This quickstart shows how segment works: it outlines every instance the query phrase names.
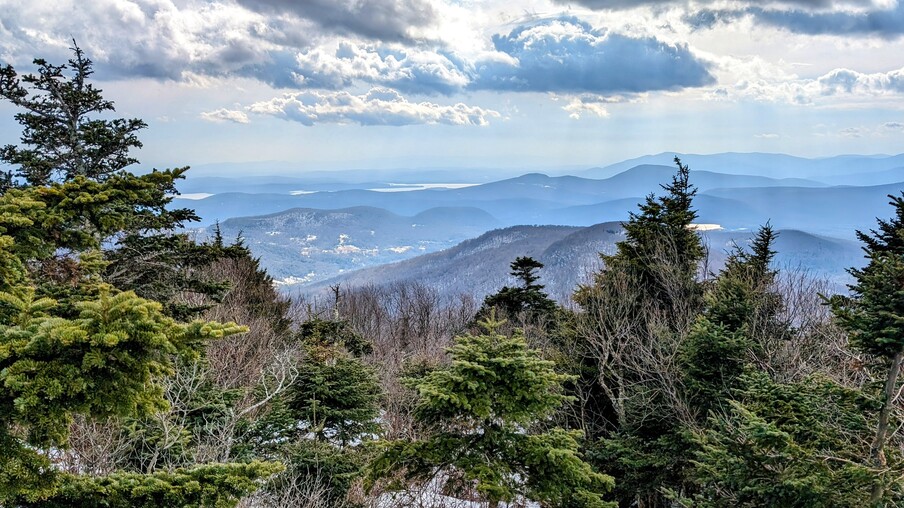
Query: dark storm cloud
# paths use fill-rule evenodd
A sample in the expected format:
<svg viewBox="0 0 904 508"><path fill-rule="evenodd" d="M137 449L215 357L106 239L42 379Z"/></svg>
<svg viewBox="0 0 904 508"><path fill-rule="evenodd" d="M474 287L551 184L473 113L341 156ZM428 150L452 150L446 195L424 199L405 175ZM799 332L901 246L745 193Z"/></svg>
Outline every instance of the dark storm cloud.
<svg viewBox="0 0 904 508"><path fill-rule="evenodd" d="M653 38L636 38L595 30L587 24L572 18L552 20L517 28L507 35L496 35L493 39L496 50L512 57L514 61L481 62L477 66L476 77L470 88L515 91L540 91L545 92L610 94L615 93L636 93L704 86L715 82L707 63L694 56L686 45L670 45Z"/></svg>
<svg viewBox="0 0 904 508"><path fill-rule="evenodd" d="M341 33L348 33L385 41L410 41L409 28L429 25L435 18L436 14L431 5L423 0L237 0L239 4L257 12L270 13L291 14L312 21L324 29Z"/></svg>
<svg viewBox="0 0 904 508"><path fill-rule="evenodd" d="M650 6L668 7L675 6L687 6L692 3L685 0L554 0L562 4L578 4L596 10L621 10L634 8L645 5ZM842 3L835 0L752 0L745 2L748 6L766 5L784 5L794 7L812 9L824 9L834 7ZM856 0L844 2L844 5L857 5L867 7L873 5L872 0ZM716 3L716 0L693 1L695 5Z"/></svg>
<svg viewBox="0 0 904 508"><path fill-rule="evenodd" d="M721 23L730 23L744 17L751 17L760 24L775 27L795 33L811 35L870 35L890 39L904 35L904 4L899 3L892 9L878 9L859 12L813 12L802 10L780 10L751 7L735 10L703 10L684 16L685 21L697 29L709 29Z"/></svg>

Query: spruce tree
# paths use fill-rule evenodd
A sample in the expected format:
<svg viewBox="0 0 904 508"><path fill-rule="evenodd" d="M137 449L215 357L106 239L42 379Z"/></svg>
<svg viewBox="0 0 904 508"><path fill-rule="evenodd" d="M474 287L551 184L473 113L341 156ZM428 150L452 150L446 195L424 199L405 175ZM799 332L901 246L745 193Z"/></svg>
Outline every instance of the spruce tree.
<svg viewBox="0 0 904 508"><path fill-rule="evenodd" d="M703 422L711 411L726 407L737 379L761 353L757 341L760 335L780 338L786 335L788 328L776 318L782 306L781 297L771 288L777 273L769 267L776 252L771 248L777 235L768 224L760 228L753 240L749 251L737 246L729 256L725 266L706 293L704 311L696 320L686 339L682 342L679 352L679 363L682 373L688 404Z"/></svg>
<svg viewBox="0 0 904 508"><path fill-rule="evenodd" d="M703 306L703 286L697 279L699 265L705 255L701 240L693 225L697 215L692 202L697 190L690 182L690 169L676 157L676 171L670 183L662 186L663 196L650 195L623 225L625 236L612 255L601 255L604 265L591 284L579 288L574 298L582 307L580 330L584 330L593 346L601 387L608 395L606 404L596 412L611 415L610 427L614 430L596 445L592 457L602 470L618 478L617 493L623 503L637 502L651 507L668 504L661 494L664 488L682 489L690 444L681 431L680 418L684 411L676 362L680 345Z"/></svg>
<svg viewBox="0 0 904 508"><path fill-rule="evenodd" d="M10 64L0 69L0 96L23 110L14 117L23 127L21 146L7 145L0 149L0 161L18 166L16 175L32 186L45 186L54 181L68 181L80 176L95 180L102 181L137 161L130 154L131 149L142 147L136 133L148 126L141 119L121 119L105 120L96 116L114 110L113 103L103 98L100 91L89 82L93 69L93 63L73 41L73 58L65 65L53 65L42 59L35 59L34 64L38 69L38 73L20 76Z"/></svg>
<svg viewBox="0 0 904 508"><path fill-rule="evenodd" d="M864 244L864 251L869 262L864 268L848 270L855 280L849 287L851 297L835 296L830 301L832 310L840 326L849 332L851 343L854 347L887 364L881 409L869 453L870 459L877 470L885 470L887 463L885 448L889 433L890 417L893 401L898 389L898 378L904 358L904 197L889 195L896 214L889 220L878 220L878 228L866 233L858 231L857 236ZM871 500L872 504L880 503L883 498L885 484L890 478L886 477L876 483Z"/></svg>
<svg viewBox="0 0 904 508"><path fill-rule="evenodd" d="M511 318L517 317L523 312L527 312L532 318L550 318L557 308L557 304L543 291L544 286L536 283L540 277L536 274L537 270L542 269L544 265L531 257L517 257L510 265L511 275L520 281L521 285L517 287L511 287L505 286L496 293L485 298L482 308L477 315L481 320L490 317L490 309L496 308L501 311L500 317Z"/></svg>
<svg viewBox="0 0 904 508"><path fill-rule="evenodd" d="M424 378L408 380L420 397L415 416L425 429L424 437L413 441L401 440L378 443L378 455L369 468L368 482L372 485L376 480L401 474L406 481L421 485L436 480L446 484L446 490L455 493L456 487L467 490L470 486L494 508L504 502L529 499L553 507L597 507L612 506L601 498L612 486L613 478L594 472L578 453L579 432L570 432L560 429L543 430L543 424L566 399L561 392L566 376L556 373L551 362L540 359L537 352L529 349L519 334L509 337L495 333L491 323L487 334L459 336L450 351L453 363L447 368L430 371ZM404 489L407 485L390 483L389 489Z"/></svg>
<svg viewBox="0 0 904 508"><path fill-rule="evenodd" d="M96 499L98 506L144 505L150 503L229 506L281 466L270 464L245 467L200 465L182 474L91 477L63 475L54 467L54 457L67 447L70 425L76 415L88 418L137 417L165 406L160 379L170 373L177 358L192 360L203 354L207 341L240 332L240 326L199 321L180 322L165 314L163 305L111 284L108 247L128 237L147 237L176 228L196 217L193 211L168 207L185 168L134 175L125 169L135 161L128 152L141 146L135 134L145 126L140 120L107 120L96 117L114 109L89 82L92 62L76 47L68 65L56 66L37 59L38 74L20 76L10 65L0 69L0 96L22 110L15 118L24 126L20 146L9 145L0 150L0 161L16 166L16 176L7 175L0 186L0 370L0 504L15 506L30 503L52 506L71 506L74 499ZM163 272L181 268L151 262L155 254L150 248L134 258L148 261L131 265L136 270ZM213 495L203 481L225 486L221 495ZM158 493L148 497L149 490L131 488L142 481ZM192 496L205 490L204 499Z"/></svg>

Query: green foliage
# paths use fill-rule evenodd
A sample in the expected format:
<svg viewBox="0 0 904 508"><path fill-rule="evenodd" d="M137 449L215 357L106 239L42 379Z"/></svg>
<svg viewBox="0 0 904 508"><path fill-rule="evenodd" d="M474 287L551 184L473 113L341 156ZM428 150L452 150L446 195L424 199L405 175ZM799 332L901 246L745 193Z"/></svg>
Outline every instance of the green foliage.
<svg viewBox="0 0 904 508"><path fill-rule="evenodd" d="M679 359L688 405L696 410L701 419L705 419L710 411L719 410L731 398L736 381L744 372L759 351L758 336L765 335L772 339L784 337L788 331L786 325L778 321L777 316L783 305L781 298L771 287L776 274L769 266L775 253L771 248L776 235L769 224L759 229L749 252L739 247L729 256L726 265L705 295L705 307L679 348Z"/></svg>
<svg viewBox="0 0 904 508"><path fill-rule="evenodd" d="M612 486L612 478L593 471L578 453L579 432L556 429L544 433L534 428L543 422L565 401L561 386L567 376L556 373L551 362L540 359L535 351L528 349L521 335L509 337L491 333L458 337L451 350L452 362L448 368L432 370L422 380L411 380L418 393L417 418L428 430L425 438L414 441L403 440L378 443L378 456L370 465L368 480L371 484L381 478L401 473L407 481L425 482L438 477L453 486L471 486L493 505L523 497L539 501L548 506L571 507L595 507L610 506L601 498ZM390 488L403 488L403 485L391 484Z"/></svg>
<svg viewBox="0 0 904 508"><path fill-rule="evenodd" d="M744 330L734 330L723 324L714 323L709 316L701 316L694 325L681 347L680 360L684 385L688 402L703 418L711 411L718 409L731 398L736 379L743 374L748 363L747 355L751 342Z"/></svg>
<svg viewBox="0 0 904 508"><path fill-rule="evenodd" d="M99 477L64 474L59 479L59 487L50 498L35 501L17 500L15 505L24 508L132 508L191 507L227 508L236 506L240 498L258 490L266 479L281 471L283 467L278 464L255 461L249 463L213 464L146 474L122 472Z"/></svg>
<svg viewBox="0 0 904 508"><path fill-rule="evenodd" d="M511 275L522 281L520 287L511 287L505 286L496 293L485 298L483 305L477 316L484 319L490 316L490 309L496 308L502 312L501 316L508 318L518 317L522 312L527 312L532 318L545 318L549 321L558 307L555 302L543 291L544 286L536 283L540 277L535 274L536 270L543 268L543 264L529 257L518 257L511 264Z"/></svg>
<svg viewBox="0 0 904 508"><path fill-rule="evenodd" d="M700 494L683 503L689 506L710 507L746 507L769 506L806 507L852 507L868 505L876 475L866 463L873 419L879 404L854 390L844 388L828 380L810 379L800 383L782 384L771 381L767 375L759 373L742 376L738 400L730 402L730 408L724 413L714 413L710 420L709 429L697 436L700 447L697 452L693 474L701 488Z"/></svg>
<svg viewBox="0 0 904 508"><path fill-rule="evenodd" d="M4 163L20 166L16 174L32 186L44 186L55 180L69 180L81 176L96 180L103 180L136 161L129 156L130 149L142 147L135 133L147 126L139 119L103 120L89 116L113 110L113 102L103 99L100 91L87 82L93 72L92 63L73 41L74 57L65 65L52 65L42 59L33 60L39 73L20 76L10 64L0 69L0 96L23 110L14 117L23 127L21 142L25 148L9 145L0 149L0 158Z"/></svg>
<svg viewBox="0 0 904 508"><path fill-rule="evenodd" d="M311 357L299 367L299 376L289 390L287 406L301 424L303 432L311 432L321 441L332 440L343 446L366 435L376 434L380 429L376 419L379 415L380 387L374 371L357 358L348 357L337 351L324 358Z"/></svg>
<svg viewBox="0 0 904 508"><path fill-rule="evenodd" d="M361 448L338 448L326 442L305 440L294 444L286 449L285 459L288 469L268 485L268 490L278 491L293 487L311 494L316 493L319 497L320 502L329 507L349 507L347 496L355 482L361 478L367 458Z"/></svg>
<svg viewBox="0 0 904 508"><path fill-rule="evenodd" d="M895 399L898 395L898 378L904 358L904 197L889 196L891 205L895 207L895 216L890 220L879 220L879 227L868 234L857 232L859 238L865 245L864 250L870 262L864 268L848 270L856 281L849 288L851 297L836 296L828 300L837 323L849 333L851 345L881 360L888 365L884 388L883 401L869 455L874 467L883 471L882 478L875 482L870 504L878 504L883 498L886 484L899 482L901 475L900 465L896 468L889 468L885 447L888 439L891 413Z"/></svg>
<svg viewBox="0 0 904 508"><path fill-rule="evenodd" d="M607 271L619 271L628 274L638 289L642 291L644 301L655 303L659 307L674 305L676 300L692 297L695 286L687 283L695 281L698 265L705 255L699 236L692 226L697 214L691 205L697 190L689 182L689 168L676 157L677 171L670 184L662 186L666 193L658 198L651 194L639 207L639 213L631 213L629 221L623 223L626 239L617 244L617 252L613 255L602 255L606 269L596 279L596 285L605 285ZM677 294L675 288L684 289ZM577 299L583 300L580 291Z"/></svg>
<svg viewBox="0 0 904 508"><path fill-rule="evenodd" d="M856 282L849 287L851 297L835 296L829 302L840 325L850 332L852 345L872 355L887 358L891 358L904 348L904 258L904 196L889 196L891 205L895 207L895 216L890 220L879 220L878 230L871 230L869 234L858 231L858 236L865 245L864 249L869 262L865 268L848 270Z"/></svg>
<svg viewBox="0 0 904 508"><path fill-rule="evenodd" d="M604 269L595 275L593 283L579 288L574 297L583 309L581 328L591 334L598 371L599 391L607 394L607 400L598 400L594 413L611 415L610 434L591 446L591 457L600 469L617 477L619 502L662 506L661 492L664 487L683 488L689 446L679 419L682 410L675 385L675 361L685 334L703 307L703 285L697 281L698 265L705 255L700 238L692 225L697 216L692 206L696 189L691 185L689 168L675 158L677 170L670 184L662 186L665 194L656 198L652 193L624 225L625 237L613 255L603 255Z"/></svg>
<svg viewBox="0 0 904 508"><path fill-rule="evenodd" d="M347 321L339 320L324 320L318 317L314 317L302 323L299 329L299 336L302 342L317 355L316 350L324 349L329 350L335 348L344 349L354 356L359 357L372 352L372 346L369 341L352 330Z"/></svg>
<svg viewBox="0 0 904 508"><path fill-rule="evenodd" d="M205 276L204 269L217 262L250 258L251 254L245 246L240 243L225 246L219 237L214 241L198 243L190 239L187 234L129 234L119 240L116 249L106 252L108 264L104 273L107 280L120 289L133 291L140 296L163 303L165 314L181 320L195 317L215 303L221 302L230 286L228 282ZM204 304L188 304L183 296L187 293L206 296Z"/></svg>
<svg viewBox="0 0 904 508"><path fill-rule="evenodd" d="M168 207L186 168L133 175L124 169L135 161L128 151L141 146L135 134L146 125L140 120L107 120L91 117L114 109L89 82L91 63L76 46L73 60L59 67L37 59L38 74L21 76L10 66L0 69L0 96L21 110L15 118L24 127L20 146L7 145L0 150L0 161L16 166L16 178L7 173L0 184L0 454L0 504L18 506L233 506L239 496L256 489L259 481L280 468L262 463L215 465L150 475L117 473L103 477L75 476L58 471L53 462L66 447L74 416L136 418L165 408L160 379L172 373L176 359L198 360L210 340L245 331L237 325L202 322L182 323L165 314L163 304L111 286L118 269L134 274L186 269L177 256L160 256L165 248L204 263L224 253L218 251L204 257L182 237L172 236L175 246L157 234L198 218L192 211ZM146 297L165 299L172 293L148 291L149 284L133 284ZM174 289L215 289L195 282ZM122 249L114 255L100 251L112 245Z"/></svg>

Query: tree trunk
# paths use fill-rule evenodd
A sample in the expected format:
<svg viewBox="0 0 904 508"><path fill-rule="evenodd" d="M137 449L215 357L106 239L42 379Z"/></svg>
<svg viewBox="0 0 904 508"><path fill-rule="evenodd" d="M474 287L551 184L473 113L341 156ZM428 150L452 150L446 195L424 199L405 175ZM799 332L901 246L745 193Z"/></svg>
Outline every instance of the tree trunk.
<svg viewBox="0 0 904 508"><path fill-rule="evenodd" d="M884 393L884 403L880 412L876 436L872 444L870 452L870 458L873 464L878 469L886 468L886 460L884 452L888 428L888 421L895 395L897 379L904 356L904 346L894 356L888 372ZM874 486L869 503L873 506L881 505L880 501L884 493L884 486L880 476L880 481Z"/></svg>

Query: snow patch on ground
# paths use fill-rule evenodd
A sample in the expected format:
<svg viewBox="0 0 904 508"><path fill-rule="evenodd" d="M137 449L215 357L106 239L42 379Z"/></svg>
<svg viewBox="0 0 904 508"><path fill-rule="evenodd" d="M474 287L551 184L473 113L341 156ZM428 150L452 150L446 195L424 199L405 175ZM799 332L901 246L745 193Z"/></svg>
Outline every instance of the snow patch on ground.
<svg viewBox="0 0 904 508"><path fill-rule="evenodd" d="M700 224L690 224L690 228L697 231L707 231L720 230L724 229L720 224L714 224L702 223Z"/></svg>
<svg viewBox="0 0 904 508"><path fill-rule="evenodd" d="M279 286L287 286L300 284L304 284L310 282L315 277L315 272L311 272L306 275L302 277L292 276L287 277L278 280L274 280L274 285Z"/></svg>

